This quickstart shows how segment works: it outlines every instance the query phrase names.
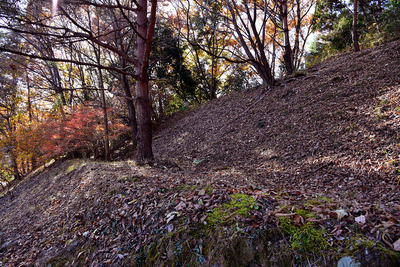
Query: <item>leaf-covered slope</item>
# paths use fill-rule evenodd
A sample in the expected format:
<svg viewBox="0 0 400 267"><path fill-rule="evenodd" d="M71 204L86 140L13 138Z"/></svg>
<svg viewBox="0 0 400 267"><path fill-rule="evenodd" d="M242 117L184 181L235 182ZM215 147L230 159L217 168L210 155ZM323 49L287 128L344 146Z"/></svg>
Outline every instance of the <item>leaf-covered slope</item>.
<svg viewBox="0 0 400 267"><path fill-rule="evenodd" d="M69 266L170 266L185 265L220 266L297 265L313 263L320 265L335 265L342 255L353 255L360 251L357 260L370 266L383 266L400 260L399 254L390 254L399 244L400 236L399 137L400 111L400 42L395 42L384 46L354 54L343 54L310 69L304 74L282 80L278 86L268 91L259 90L238 92L174 115L158 129L154 138L155 166L138 166L132 161L107 163L82 161L67 161L33 174L14 187L14 198L4 197L0 199L0 265ZM320 239L314 241L301 240L299 233L308 231ZM301 245L305 241L308 245L306 253ZM369 241L368 254L363 253ZM374 257L383 251L383 257Z"/></svg>
<svg viewBox="0 0 400 267"><path fill-rule="evenodd" d="M158 133L154 145L157 157L174 162L184 171L210 175L218 173L217 179L225 179L230 183L236 180L270 189L293 189L309 192L322 192L344 199L350 194L365 201L392 202L398 210L400 198L398 185L400 172L399 160L400 138L399 134L400 116L400 41L380 47L350 54L342 54L307 70L304 74L282 80L280 85L266 92L260 90L235 93L189 111L186 116L176 121ZM198 164L192 164L196 160L205 160Z"/></svg>

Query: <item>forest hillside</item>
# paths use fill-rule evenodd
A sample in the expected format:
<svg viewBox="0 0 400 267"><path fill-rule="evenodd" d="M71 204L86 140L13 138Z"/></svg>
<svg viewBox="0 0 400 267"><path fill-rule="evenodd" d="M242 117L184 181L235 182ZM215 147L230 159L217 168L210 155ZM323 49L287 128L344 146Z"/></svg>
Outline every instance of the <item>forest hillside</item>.
<svg viewBox="0 0 400 267"><path fill-rule="evenodd" d="M155 164L139 166L130 160L114 162L94 162L86 160L57 161L32 173L8 192L4 191L0 200L0 266L342 266L346 261L363 266L398 266L400 261L400 40L356 53L344 53L279 81L275 87L243 90L174 114L156 127L153 142Z"/></svg>

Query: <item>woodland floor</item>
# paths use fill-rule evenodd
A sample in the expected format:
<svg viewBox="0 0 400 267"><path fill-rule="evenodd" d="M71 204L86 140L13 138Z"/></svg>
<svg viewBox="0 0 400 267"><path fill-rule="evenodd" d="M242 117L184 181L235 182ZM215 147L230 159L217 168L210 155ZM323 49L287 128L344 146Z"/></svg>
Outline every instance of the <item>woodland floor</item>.
<svg viewBox="0 0 400 267"><path fill-rule="evenodd" d="M182 233L193 231L212 233L205 226L214 224L228 236L224 241L215 239L217 246L233 247L234 235L244 239L272 226L280 231L281 238L273 238L272 242L294 248L295 237L281 230L282 217L291 219L295 227L304 227L309 221L324 233L325 252L293 250L284 257L289 259L287 266L336 266L341 256L352 255L365 266L384 266L394 263L387 258L400 258L400 81L400 40L389 44L355 53L338 55L297 75L283 79L279 85L269 90L258 89L236 92L211 102L176 113L156 128L153 141L156 163L151 166L138 166L130 160L109 163L78 160L60 162L30 175L13 188L14 198L6 196L0 199L0 266L186 266L233 266L225 256L228 250L213 250L205 237L191 237ZM256 202L247 208L248 215L240 214L233 209L219 223L212 220L217 209L239 194L251 196ZM255 252L245 252L239 261L232 256L237 266L281 266L285 259L269 258L264 265ZM352 252L354 246L369 243L371 252L379 248L390 256L378 259L369 259L367 251L361 256ZM183 259L179 247L184 245L192 254L191 258ZM153 244L158 244L155 254L151 252ZM168 244L159 243L167 236Z"/></svg>

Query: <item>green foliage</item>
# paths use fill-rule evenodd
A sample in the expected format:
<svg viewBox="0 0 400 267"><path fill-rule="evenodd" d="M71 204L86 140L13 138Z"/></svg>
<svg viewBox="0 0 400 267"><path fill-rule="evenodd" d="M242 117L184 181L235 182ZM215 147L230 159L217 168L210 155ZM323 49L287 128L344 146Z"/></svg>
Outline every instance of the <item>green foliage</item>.
<svg viewBox="0 0 400 267"><path fill-rule="evenodd" d="M386 3L385 8L380 17L379 20L382 25L382 32L384 33L384 37L385 39L389 39L400 38L400 0L389 0L387 4Z"/></svg>
<svg viewBox="0 0 400 267"><path fill-rule="evenodd" d="M352 50L352 45L353 1L346 3L336 0L322 0L317 2L313 30L322 33L315 40L310 49L310 51L306 57L306 66L314 65L336 53L346 50ZM357 29L361 48L366 48L384 43L400 37L400 0L391 0L378 2L370 0L359 2L358 6Z"/></svg>
<svg viewBox="0 0 400 267"><path fill-rule="evenodd" d="M248 66L244 65L236 65L234 70L230 73L227 75L222 87L221 92L222 94L226 94L230 93L234 91L240 91L246 89L255 88L261 85L260 84L256 79L248 79L245 77L252 77L257 76L251 73L251 69L247 69Z"/></svg>
<svg viewBox="0 0 400 267"><path fill-rule="evenodd" d="M160 20L156 27L153 39L152 47L153 51L151 61L149 68L149 73L161 81L156 83L154 87L153 97L161 99L161 104L170 112L176 112L184 106L183 102L186 101L192 102L196 100L195 91L198 83L194 80L192 72L185 63L183 54L185 47L180 43L182 42L174 32L174 28L171 21ZM152 101L159 104L160 104L160 101Z"/></svg>

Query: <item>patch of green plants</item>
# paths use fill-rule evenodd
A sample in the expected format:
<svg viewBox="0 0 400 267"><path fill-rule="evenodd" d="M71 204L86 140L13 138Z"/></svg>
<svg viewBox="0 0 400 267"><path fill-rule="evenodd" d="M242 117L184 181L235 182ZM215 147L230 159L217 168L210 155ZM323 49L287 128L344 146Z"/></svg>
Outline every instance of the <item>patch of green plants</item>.
<svg viewBox="0 0 400 267"><path fill-rule="evenodd" d="M206 221L209 226L213 226L232 220L233 215L238 215L244 217L248 217L250 211L260 208L256 204L256 200L250 196L243 194L233 194L229 203L226 203L221 206L217 207L213 209L211 214L207 217Z"/></svg>
<svg viewBox="0 0 400 267"><path fill-rule="evenodd" d="M400 263L400 254L386 247L380 242L370 240L366 238L362 235L358 234L352 237L346 242L342 244L344 248L340 254L353 256L360 255L360 253L366 254L370 254L375 255L380 257L381 264L385 262L385 257L387 262L391 262L395 265L389 265L392 266L398 266L398 263Z"/></svg>
<svg viewBox="0 0 400 267"><path fill-rule="evenodd" d="M327 249L329 245L325 238L326 232L322 229L318 229L313 223L307 222L304 226L299 227L293 224L291 219L286 217L280 217L279 219L282 231L290 236L289 242L293 250L296 250L302 253L306 253L318 255L322 255L323 251Z"/></svg>
<svg viewBox="0 0 400 267"><path fill-rule="evenodd" d="M334 201L330 198L326 197L322 197L321 199L328 203L332 203Z"/></svg>
<svg viewBox="0 0 400 267"><path fill-rule="evenodd" d="M303 217L304 218L314 218L316 217L314 213L303 209L297 209L296 208L295 213Z"/></svg>

